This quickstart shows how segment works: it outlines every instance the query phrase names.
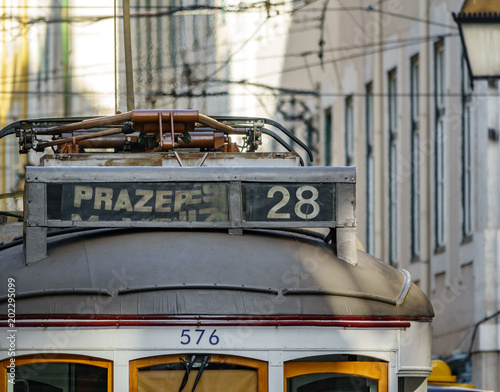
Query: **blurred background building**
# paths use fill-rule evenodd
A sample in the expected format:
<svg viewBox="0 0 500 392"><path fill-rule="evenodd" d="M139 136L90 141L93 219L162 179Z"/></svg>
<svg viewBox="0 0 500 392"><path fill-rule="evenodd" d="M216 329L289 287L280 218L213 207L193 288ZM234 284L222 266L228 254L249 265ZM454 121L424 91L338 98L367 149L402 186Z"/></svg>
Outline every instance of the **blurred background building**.
<svg viewBox="0 0 500 392"><path fill-rule="evenodd" d="M413 279L431 297L436 312L433 353L451 363L461 381L472 381L478 388L500 390L500 325L497 317L500 310L500 102L497 81L475 81L473 89L463 59L462 48L451 13L460 11L462 0L349 0L264 1L130 0L135 108L195 108L208 115L232 114L271 117L283 123L316 152L315 165L356 165L358 176L357 190L358 236L369 252L398 268L410 270ZM3 0L0 4L2 14L0 126L24 118L103 115L126 110L122 0ZM23 168L28 161L18 156L15 138L0 140L0 194L20 191L23 186ZM3 211L17 208L13 198L1 200ZM30 155L31 164L39 158Z"/></svg>
<svg viewBox="0 0 500 392"><path fill-rule="evenodd" d="M473 90L463 56L458 30L450 13L460 11L462 1L325 1L315 3L294 14L291 31L301 26L304 31L299 37L290 36L280 86L310 91L308 95L283 97L280 108L287 107L301 115L293 118L295 128L319 153L319 165L356 165L358 174L357 193L358 235L369 252L397 267L409 270L413 278L431 298L436 312L433 331L433 354L448 360L459 374L459 379L472 381L477 387L496 390L500 387L500 373L497 317L499 308L500 216L499 180L500 162L498 84L493 81L475 82Z"/></svg>

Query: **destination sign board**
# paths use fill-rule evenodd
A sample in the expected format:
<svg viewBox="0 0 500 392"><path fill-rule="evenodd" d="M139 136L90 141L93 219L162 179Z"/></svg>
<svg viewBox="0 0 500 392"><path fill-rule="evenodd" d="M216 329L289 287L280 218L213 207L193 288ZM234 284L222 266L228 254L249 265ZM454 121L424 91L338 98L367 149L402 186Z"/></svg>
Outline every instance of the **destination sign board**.
<svg viewBox="0 0 500 392"><path fill-rule="evenodd" d="M196 221L210 222L228 221L227 183L202 182L192 183L175 182L171 183L114 183L104 184L88 183L48 184L48 219L67 221L153 221L176 222Z"/></svg>
<svg viewBox="0 0 500 392"><path fill-rule="evenodd" d="M154 183L110 183L106 184L82 183L48 184L47 193L47 218L51 220L70 221L140 221L177 222L227 222L229 218L228 182L186 182ZM247 222L328 221L334 220L334 194L335 186L331 184L301 183L242 183L242 219Z"/></svg>
<svg viewBox="0 0 500 392"><path fill-rule="evenodd" d="M158 228L227 229L230 234L243 234L243 229L258 228L280 229L303 228L335 228L339 257L354 263L356 258L355 217L356 176L354 168L345 167L159 167L87 167L27 167L26 172L24 240L26 263L32 263L46 256L47 248L47 232L54 228Z"/></svg>

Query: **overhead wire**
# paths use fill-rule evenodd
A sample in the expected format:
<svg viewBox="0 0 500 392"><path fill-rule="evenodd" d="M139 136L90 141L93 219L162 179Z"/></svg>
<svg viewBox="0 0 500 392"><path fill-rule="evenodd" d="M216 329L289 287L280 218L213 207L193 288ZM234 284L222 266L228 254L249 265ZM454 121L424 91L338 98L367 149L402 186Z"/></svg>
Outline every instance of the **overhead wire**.
<svg viewBox="0 0 500 392"><path fill-rule="evenodd" d="M421 36L390 40L378 42L373 42L360 45L354 45L325 48L322 52L327 53L377 47L377 46L397 44L404 44L409 46L437 39L451 37L459 37L458 33L449 33L447 34L438 34L426 36ZM21 82L37 82L38 73L31 73L22 77L16 76L6 76L0 79L0 85L8 83ZM283 55L257 56L254 60L266 60L284 57L300 57L317 55L317 50L304 52L290 53ZM73 69L77 71L87 69L105 67L111 65L103 63L91 65L74 67ZM75 78L81 78L103 74L102 72L97 72L79 74L78 72L71 75ZM195 64L205 66L212 65L217 65L220 61L205 61L203 62L198 62ZM177 68L173 66L163 66L155 68L159 71L167 71ZM52 75L45 79L46 81L63 79L63 75ZM232 59L232 62L242 62L247 61L244 59ZM347 60L351 58L347 56L342 59ZM358 52L354 57L360 57ZM138 72L143 69L139 67L137 70ZM189 62L188 65L195 65ZM118 73L125 73L123 70Z"/></svg>
<svg viewBox="0 0 500 392"><path fill-rule="evenodd" d="M384 3L385 2L389 0L380 0L375 3L368 6L377 6Z"/></svg>
<svg viewBox="0 0 500 392"><path fill-rule="evenodd" d="M315 90L308 90L287 88L267 85L262 83L256 83L243 80L238 81L217 79L209 81L209 83L220 84L232 84L241 85L247 87L254 87L270 91L268 96L285 95L291 95L295 96L306 95L320 97L345 97L346 93L331 93L319 92ZM373 92L368 95L375 97L386 97L390 96L403 97L412 97L416 96L423 97L433 97L437 94L434 92L421 92L417 94L410 92L406 93L402 92L396 94L385 92ZM463 93L460 91L456 92L450 92L441 94L442 96L449 97L463 98ZM500 93L495 94L489 93L474 93L473 95L477 97L500 97ZM369 94L365 92L355 92L347 94L350 96L357 97L365 97ZM197 97L217 95L222 95L222 93L215 94L213 93L209 93L205 94L198 94ZM155 93L165 96L171 96L171 93L159 92ZM246 96L249 94L237 94L236 95ZM177 93L177 97L181 95ZM261 93L260 95L266 95Z"/></svg>
<svg viewBox="0 0 500 392"><path fill-rule="evenodd" d="M410 43L404 43L400 45L395 45L390 48L385 48L373 51L367 51L355 54L350 56L346 56L327 61L324 63L330 63L338 61L343 61L376 53L382 52L386 50L394 49L398 49L403 47L415 45L415 42L411 41ZM203 84L209 81L213 83L219 83L242 84L251 85L264 88L270 90L276 89L276 90L283 94L288 94L292 92L283 89L278 87L266 86L266 85L254 82L242 81L235 81L211 80L203 79ZM308 64L305 66L298 66L283 70L273 73L269 73L265 75L259 75L254 78L257 79L282 73L300 70L315 66L320 66L321 62L310 65L312 64ZM316 92L307 92L309 93L295 91L291 94L301 94L314 95ZM449 36L454 36L457 34L450 33ZM201 82L195 84L198 85L202 84ZM365 96L366 92L361 94ZM425 96L425 94L421 94L421 96ZM462 96L460 94L455 96Z"/></svg>
<svg viewBox="0 0 500 392"><path fill-rule="evenodd" d="M208 81L210 79L231 62L234 61L234 56L243 49L245 45L252 40L267 20L267 18L246 41L234 52L230 54L226 60L218 67L217 71L212 73L211 75L204 79L204 81ZM345 56L340 58L332 59L325 61L328 63L347 60L380 52L388 50L393 50L402 47L409 46L416 43L407 43L397 46L385 47L379 50L375 50L358 53L349 56ZM339 10L344 11L373 11L382 12L392 16L407 18L410 18L409 16L385 11L362 8L363 7L343 7ZM387 43L379 43L377 42L359 46L352 46L348 49L335 48L323 49L321 53L331 52L338 50L353 50L368 47L387 45ZM169 15L180 11L180 7L170 7L173 8L164 13L148 14L138 14L134 16L161 16L162 14ZM323 64L323 59L320 64L308 64L304 66L296 67L292 67L279 72L290 72L306 68L313 67ZM443 27L453 27L436 22L428 21L420 18L416 18L410 17L414 20L422 22L440 25ZM302 53L298 54L290 54L287 56L303 56L315 54L314 51L310 51L306 54ZM198 96L208 96L205 94L218 95L225 95L224 91L219 93L203 93ZM293 12L301 11L309 5L306 1L305 4L302 8L295 8ZM234 83L239 84L246 83L249 85L259 86L257 83L253 83L237 81ZM68 93L57 92L40 92L40 94L66 94ZM200 65L216 64L219 62L204 62ZM64 21L60 18L58 19L53 19L52 23L60 22ZM256 78L260 78L276 74L276 73L273 74L261 75ZM90 20L97 21L102 20L102 17L98 17ZM292 94L292 92L281 91L281 93ZM9 91L9 93L27 93L25 92L15 92ZM336 10L332 8L325 8L329 11ZM85 76L72 75L76 77L83 77ZM449 36L459 35L457 34L449 34ZM258 87L265 88L262 84ZM359 95L366 95L365 92ZM42 22L40 18L37 22ZM380 4L384 1L381 1L377 4ZM167 67L173 69L176 67ZM211 83L215 83L215 81L210 81ZM239 10L236 12L243 12ZM352 94L356 96L359 94ZM249 7L245 10L248 11ZM220 83L222 81L216 81ZM77 21L78 19L73 20Z"/></svg>
<svg viewBox="0 0 500 392"><path fill-rule="evenodd" d="M142 12L132 13L130 17L151 17L166 16L198 11L213 11L229 13L238 13L247 12L251 10L262 11L269 3L265 1L247 4L241 3L236 6L227 5L221 6L200 5L186 6L134 6ZM376 7L384 2L382 1L374 5L350 7L343 6L327 8L326 11L344 11L349 12L353 11L376 12L396 17L452 29L459 30L456 26L413 16L384 10ZM109 15L93 16L82 16L67 18L59 18L49 19L42 17L28 20L27 22L21 21L25 17L4 15L0 16L0 19L17 19L21 23L26 23L30 24L39 23L65 23L91 22L114 18L114 13ZM280 10L280 14L287 13L294 14L299 11L316 12L321 11L315 8L309 6L319 0L313 1L305 1L303 5L292 9L288 11L284 10ZM283 1L279 3L272 3L271 6L276 7L280 7L288 5L294 5L295 1ZM148 12L147 9L161 9L161 12ZM84 7L73 7L78 8L86 9ZM50 9L58 7L51 6ZM92 9L97 7L86 7Z"/></svg>
<svg viewBox="0 0 500 392"><path fill-rule="evenodd" d="M167 9L162 13L131 14L131 17L172 15L189 10L199 10L208 9L226 12L231 12L235 11L227 7L222 7L195 5L196 6L184 7L170 7L161 6L161 9ZM343 6L339 8L325 8L320 11L324 13L325 10L332 11L346 11L350 13L355 10L360 11L375 11L398 17L408 18L422 22L435 24L444 27L456 28L453 26L443 24L438 22L430 21L424 19L382 10L373 8L373 6L363 7L347 7ZM246 12L250 9L257 8L258 12L262 9L262 5L268 2L256 2L244 7L244 11L240 5L236 11L238 12ZM44 21L46 22L53 23L71 22L62 18L58 18L50 20L43 18L36 19L31 19L28 23L32 24ZM108 15L104 16L93 16L87 21L94 22L113 17L113 15ZM146 7L142 6L136 6L137 9L147 8L145 9L160 8L151 6ZM286 5L286 2L272 4L274 7L279 6ZM85 21L84 17L79 17L72 22ZM307 11L312 12L318 12L319 10L310 7ZM305 5L310 6L311 2L305 2ZM298 11L292 9L292 13Z"/></svg>
<svg viewBox="0 0 500 392"><path fill-rule="evenodd" d="M351 55L341 57L323 61L324 64L328 63L332 63L349 60L370 55L401 48L415 45L416 43L412 42L410 43L406 43L399 45L395 45L388 47L385 46L380 49L362 52ZM296 66L285 69L279 71L280 74L290 72L298 71L304 69L304 66ZM255 79L258 79L276 75L276 73L268 73L255 76ZM320 63L313 64L308 65L313 67L322 65ZM448 36L458 36L458 34L452 34Z"/></svg>
<svg viewBox="0 0 500 392"><path fill-rule="evenodd" d="M262 23L258 25L254 32L239 46L236 50L229 54L229 56L225 59L223 64L219 66L216 70L203 80L207 80L216 75L220 72L226 67L227 67L232 58L237 54L242 51L251 40L255 37L262 27L266 24L269 19L269 17L262 22Z"/></svg>
<svg viewBox="0 0 500 392"><path fill-rule="evenodd" d="M405 19L436 26L443 27L455 30L458 30L458 27L451 25L427 19L416 17L415 16L398 13L375 8L371 6L361 7L358 6L354 7L344 7L332 7L327 9L327 11L332 12L344 11L347 12L357 11L362 12L374 12L383 14L403 19ZM304 10L304 12L321 12L321 9L315 8L309 8Z"/></svg>
<svg viewBox="0 0 500 392"><path fill-rule="evenodd" d="M458 27L456 26L451 25L430 20L412 16L410 15L401 14L382 10L371 7L365 9L368 11L380 13L383 14L413 21L415 21L427 24L436 26L443 27L454 30L458 30Z"/></svg>
<svg viewBox="0 0 500 392"><path fill-rule="evenodd" d="M323 62L323 53L324 47L326 43L324 39L325 32L325 28L326 10L327 9L329 0L324 0L324 5L321 13L320 34L320 39L318 44L319 46L318 56L321 62L321 65L322 69L324 65Z"/></svg>

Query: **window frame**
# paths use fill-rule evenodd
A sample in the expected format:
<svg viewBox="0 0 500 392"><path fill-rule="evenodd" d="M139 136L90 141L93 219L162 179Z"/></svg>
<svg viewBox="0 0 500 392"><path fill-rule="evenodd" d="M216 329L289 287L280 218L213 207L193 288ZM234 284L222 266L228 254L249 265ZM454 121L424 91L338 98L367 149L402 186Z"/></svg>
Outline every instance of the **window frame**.
<svg viewBox="0 0 500 392"><path fill-rule="evenodd" d="M257 392L268 392L268 364L267 362L250 358L229 355L215 354L210 354L211 362L231 364L255 368L257 371ZM140 368L172 363L179 363L179 355L186 355L185 354L164 355L137 359L129 361L129 392L138 392L138 373Z"/></svg>
<svg viewBox="0 0 500 392"><path fill-rule="evenodd" d="M344 101L345 105L345 114L344 118L345 124L345 162L346 166L350 166L354 165L355 157L355 149L354 116L354 100L353 95L346 96Z"/></svg>
<svg viewBox="0 0 500 392"><path fill-rule="evenodd" d="M410 240L411 262L416 262L420 260L420 151L419 118L420 114L419 101L419 93L420 71L419 54L416 54L410 58L410 94L411 134L410 151L411 167L410 198L410 223L411 221Z"/></svg>
<svg viewBox="0 0 500 392"><path fill-rule="evenodd" d="M113 361L88 356L72 355L64 355L48 353L42 353L40 354L30 355L15 357L15 367L19 366L40 363L72 363L81 364L99 367L107 369L107 392L113 392ZM0 392L7 392L7 367L10 363L10 358L1 361Z"/></svg>
<svg viewBox="0 0 500 392"><path fill-rule="evenodd" d="M445 74L445 54L444 41L440 40L434 44L434 88L435 120L434 149L434 226L435 229L434 242L435 253L442 253L445 249L445 174L445 146L444 142L446 111L444 94L445 88L444 78Z"/></svg>
<svg viewBox="0 0 500 392"><path fill-rule="evenodd" d="M388 392L388 367L386 362L364 362L360 361L338 362L322 362L300 361L292 361L284 363L284 392L287 392L287 379L298 376L304 375L326 373L333 373L349 375L355 375L378 380L378 392Z"/></svg>
<svg viewBox="0 0 500 392"><path fill-rule="evenodd" d="M374 254L375 237L374 232L375 203L374 201L375 197L374 160L374 107L373 82L370 82L365 85L365 123L366 145L366 169L365 167L366 176L366 249L369 254Z"/></svg>
<svg viewBox="0 0 500 392"><path fill-rule="evenodd" d="M467 68L465 56L462 61L462 140L461 151L462 149L461 182L462 198L461 202L462 206L462 241L466 242L471 239L473 234L472 211L472 176L473 172L472 163L472 136L471 127L472 105L472 90L470 86L470 80Z"/></svg>
<svg viewBox="0 0 500 392"><path fill-rule="evenodd" d="M331 166L332 162L332 151L331 144L332 138L333 116L333 107L329 106L323 110L324 124L323 123L324 135L324 166Z"/></svg>
<svg viewBox="0 0 500 392"><path fill-rule="evenodd" d="M398 246L399 242L398 219L399 221L398 212L399 207L398 198L398 147L397 143L398 135L398 109L397 84L398 80L397 75L397 68L393 68L387 73L388 89L388 150L389 154L388 161L388 181L389 233L389 265L397 265L399 251Z"/></svg>

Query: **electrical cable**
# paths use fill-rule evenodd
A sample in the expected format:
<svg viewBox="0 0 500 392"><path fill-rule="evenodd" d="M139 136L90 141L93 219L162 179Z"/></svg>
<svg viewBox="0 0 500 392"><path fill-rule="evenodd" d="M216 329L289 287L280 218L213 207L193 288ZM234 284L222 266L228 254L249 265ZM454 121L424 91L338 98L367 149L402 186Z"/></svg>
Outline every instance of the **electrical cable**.
<svg viewBox="0 0 500 392"><path fill-rule="evenodd" d="M295 152L295 150L286 142L278 135L272 131L266 128L262 128L262 133L263 133L271 137L275 140L286 149L291 152ZM301 166L305 166L304 161L301 155L297 153L300 163Z"/></svg>
<svg viewBox="0 0 500 392"><path fill-rule="evenodd" d="M472 337L471 339L471 343L469 348L468 355L469 359L472 355L472 352L475 339L478 328L481 324L500 315L500 310L498 311L497 311L491 315L481 320L475 324Z"/></svg>
<svg viewBox="0 0 500 392"><path fill-rule="evenodd" d="M380 13L383 14L413 21L415 21L423 23L440 27L443 27L455 30L458 30L458 27L456 26L446 24L429 20L402 14L386 11L381 10L373 8L366 8L367 11Z"/></svg>
<svg viewBox="0 0 500 392"><path fill-rule="evenodd" d="M328 60L324 60L324 63L332 63L349 60L370 55L403 48L409 46L415 45L415 43L407 43L400 45L391 46L390 48L385 48L371 51L367 51L359 53L352 55L341 57ZM263 74L255 76L255 79L263 78L289 72L298 71L304 69L304 66L294 66L296 67L291 67L287 69L284 69L277 73L276 72L272 73ZM310 64L312 67L321 65L321 63L316 63L314 64ZM458 36L458 34L452 36Z"/></svg>
<svg viewBox="0 0 500 392"><path fill-rule="evenodd" d="M326 96L323 94L319 94L316 92L302 92L298 90L274 87L259 83L255 83L246 81L213 81L203 80L205 81L200 81L193 87L197 87L205 82L220 83L246 84L278 91L285 94L294 94L311 95ZM12 91L0 91L0 93L17 95L18 94L43 95L86 95L93 95L108 96L111 94L88 92L62 92L52 91L48 92L11 90ZM149 93L150 95L161 96L168 96L177 98L190 96L199 97L215 96L228 95L228 92L194 94L191 92L177 94L173 92L168 93L156 92L153 94ZM414 45L413 40L411 43L407 43L382 50L371 51L329 60L326 63L330 63L338 61L343 61L371 54L379 53L385 50L393 50L402 47ZM258 78L279 74L287 72L297 71L320 65L321 63L311 64L299 66L283 70L277 73L255 76ZM426 96L433 95L433 93L425 94L419 92L418 96ZM443 96L456 96L456 94L448 93ZM353 94L358 95L365 96L364 92L363 94ZM487 94L484 96L495 96ZM449 36L455 36L454 34ZM399 97L401 94L397 94Z"/></svg>
<svg viewBox="0 0 500 392"><path fill-rule="evenodd" d="M408 38L396 40L390 40L359 45L342 46L324 49L323 52L325 53L367 48L378 46L401 43L413 43L415 44L439 38L444 38L458 36L460 35L457 33L451 33L447 34L443 34ZM36 82L37 80L29 78L37 78L39 74L31 73L23 77L9 76L5 76L4 78L0 78L0 84L18 82ZM280 55L256 57L255 60L264 60L275 59L285 57L300 57L312 55L317 55L318 51L307 51L305 52L284 54L283 56ZM72 69L76 70L96 68L109 66L109 64L99 64L75 67ZM72 78L80 78L98 75L102 75L102 72L94 72L96 73L72 74ZM216 65L220 62L214 61L207 61L194 64L193 63L187 64L191 66L201 66ZM158 71L166 71L176 69L172 66L163 66L155 68ZM63 78L62 74L45 78L45 80L59 80ZM233 60L232 63L248 61L245 59ZM136 68L137 72L145 71L141 68ZM123 74L126 72L122 70L118 73Z"/></svg>

